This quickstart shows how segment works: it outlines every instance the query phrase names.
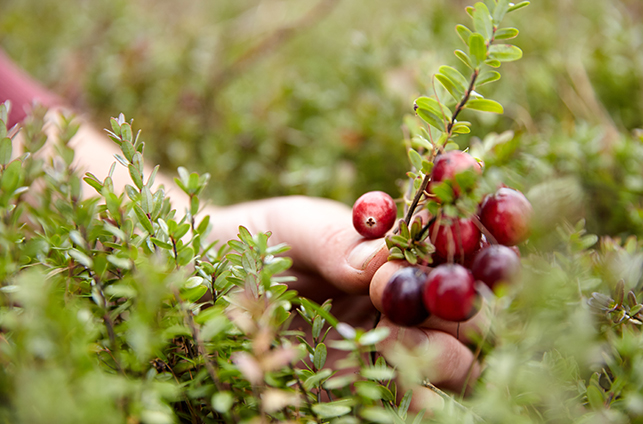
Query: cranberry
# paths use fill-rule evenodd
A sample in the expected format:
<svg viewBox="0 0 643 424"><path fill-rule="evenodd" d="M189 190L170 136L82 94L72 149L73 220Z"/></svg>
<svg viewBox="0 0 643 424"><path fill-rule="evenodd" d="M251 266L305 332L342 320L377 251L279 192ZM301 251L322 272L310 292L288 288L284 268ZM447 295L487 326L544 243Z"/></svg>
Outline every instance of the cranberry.
<svg viewBox="0 0 643 424"><path fill-rule="evenodd" d="M395 324L403 326L415 326L421 323L428 318L429 314L423 302L423 294L427 280L427 276L421 269L413 267L407 267L399 270L393 275L387 284L382 295L382 312Z"/></svg>
<svg viewBox="0 0 643 424"><path fill-rule="evenodd" d="M483 233L481 236L480 242L477 249L471 253L466 255L462 264L464 266L468 269L471 269L471 266L475 258L480 251L486 248L491 245L484 235Z"/></svg>
<svg viewBox="0 0 643 424"><path fill-rule="evenodd" d="M426 287L424 293L423 298L425 305L431 314L443 319L457 322L467 320L476 312L475 303L477 296L474 286L474 278L471 272L462 266L457 264L444 264L435 268L429 273Z"/></svg>
<svg viewBox="0 0 643 424"><path fill-rule="evenodd" d="M508 283L514 282L520 272L520 260L517 254L514 252L513 247L509 247L501 245L490 245L479 252L473 261L471 267L472 274L476 280L480 280L492 289L499 283L503 282Z"/></svg>
<svg viewBox="0 0 643 424"><path fill-rule="evenodd" d="M435 253L442 258L447 258L455 256L466 255L474 252L479 247L481 236L481 232L471 219L458 218L450 223L443 219L440 226L437 230L435 228L437 221L430 225L429 230L429 236L432 242L435 246Z"/></svg>
<svg viewBox="0 0 643 424"><path fill-rule="evenodd" d="M532 207L530 203L521 192L509 188L503 187L494 194L485 198L480 209L480 220L486 229L491 233L498 243L508 246L513 246L527 239L529 235L529 225L532 213Z"/></svg>
<svg viewBox="0 0 643 424"><path fill-rule="evenodd" d="M397 214L397 209L394 201L391 196L384 192L380 191L372 191L364 194L355 201L352 211L353 226L363 237L371 239L383 237L393 226L395 222Z"/></svg>
<svg viewBox="0 0 643 424"><path fill-rule="evenodd" d="M455 175L464 171L470 168L472 168L480 174L482 171L480 164L469 154L458 150L453 150L440 155L435 159L433 168L431 174L431 183L429 188L436 183L437 183L447 180L451 181L453 191L456 198L460 193L460 189L455 180Z"/></svg>

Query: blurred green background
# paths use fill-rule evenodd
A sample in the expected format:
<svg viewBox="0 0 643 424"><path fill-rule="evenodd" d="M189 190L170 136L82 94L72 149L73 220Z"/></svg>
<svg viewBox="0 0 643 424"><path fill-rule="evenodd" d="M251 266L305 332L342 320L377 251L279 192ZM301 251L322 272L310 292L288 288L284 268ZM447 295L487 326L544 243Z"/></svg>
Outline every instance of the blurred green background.
<svg viewBox="0 0 643 424"><path fill-rule="evenodd" d="M462 46L453 28L458 23L471 24L464 8L469 2L449 0L317 0L240 0L184 2L161 0L0 0L0 45L18 63L89 116L100 127L108 126L108 118L122 112L144 131L148 161L161 164L169 174L182 165L193 171L212 173L209 195L218 205L290 193L330 197L351 204L363 191L378 189L397 195L408 168L402 125L415 97L431 92L431 76L441 64L460 66L452 51ZM643 214L637 204L643 191L643 149L634 129L643 127L643 3L639 0L534 0L529 7L508 15L503 24L522 31L514 43L524 50L523 60L501 66L502 80L480 91L505 105L504 116L467 112L462 117L475 123L467 144L494 131L514 131L512 147L489 159L507 183L529 192L541 211L552 215L589 216L589 230L606 233L643 232Z"/></svg>

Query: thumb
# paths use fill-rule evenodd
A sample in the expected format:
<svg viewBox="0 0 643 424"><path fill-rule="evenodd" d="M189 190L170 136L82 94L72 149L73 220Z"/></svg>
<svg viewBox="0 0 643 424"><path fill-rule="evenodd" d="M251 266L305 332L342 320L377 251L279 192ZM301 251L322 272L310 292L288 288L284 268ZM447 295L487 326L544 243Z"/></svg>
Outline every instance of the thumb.
<svg viewBox="0 0 643 424"><path fill-rule="evenodd" d="M247 226L251 232L266 231L270 230L272 234L270 240L272 244L285 243L292 247L288 254L293 260L293 270L318 275L341 291L352 294L366 294L372 277L377 269L386 262L388 252L384 239L368 240L359 235L352 225L351 209L342 203L326 199L301 196L291 196L257 201L219 209L215 221L218 237L230 236L234 238L234 233L227 233L241 224Z"/></svg>

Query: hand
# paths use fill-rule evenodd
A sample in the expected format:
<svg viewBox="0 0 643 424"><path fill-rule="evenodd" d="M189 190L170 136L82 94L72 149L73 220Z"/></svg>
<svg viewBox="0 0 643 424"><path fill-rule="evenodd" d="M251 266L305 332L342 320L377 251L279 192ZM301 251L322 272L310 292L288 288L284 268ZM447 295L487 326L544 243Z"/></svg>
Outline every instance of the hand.
<svg viewBox="0 0 643 424"><path fill-rule="evenodd" d="M401 261L387 262L388 251L383 239L365 240L353 229L350 209L344 205L329 200L304 197L284 197L246 203L218 210L212 220L217 226L214 231L223 241L235 237L237 224L242 223L252 232L272 230L272 243L286 242L293 248L288 254L294 259L293 272L299 280L290 287L319 303L329 298L333 299L332 313L343 322L366 329L372 328L377 314L376 309L381 309L383 289L393 273L407 263ZM436 386L459 393L465 384L469 385L477 379L481 368L474 359L474 355L465 344L469 340L465 337L472 330L479 331L483 324L483 314L478 314L470 320L459 325L432 317L416 328L404 328L394 325L384 316L378 325L390 328L390 336L377 347L388 361L402 369L404 364L395 360L402 355L412 355L410 363L421 364L421 373L413 373L427 378ZM412 408L418 410L425 408L439 408L443 401L439 395L415 381L399 381L404 389L414 389ZM343 352L330 350L338 360ZM370 289L370 296L365 295Z"/></svg>
<svg viewBox="0 0 643 424"><path fill-rule="evenodd" d="M466 344L471 342L469 335L475 333L480 334L488 328L484 303L479 311L470 320L460 323L447 321L431 316L417 327L407 328L392 324L384 315L378 326L390 328L389 336L378 345L378 349L391 364L397 367L401 378L399 382L403 390L413 389L412 409L417 410L424 408L440 408L444 401L436 391L426 387L419 381L411 378L426 378L431 385L459 393L466 387L465 391L469 390L480 374L481 368L473 353ZM382 311L382 298L385 286L395 272L409 263L402 261L392 261L385 264L375 273L370 288L370 298L377 309Z"/></svg>

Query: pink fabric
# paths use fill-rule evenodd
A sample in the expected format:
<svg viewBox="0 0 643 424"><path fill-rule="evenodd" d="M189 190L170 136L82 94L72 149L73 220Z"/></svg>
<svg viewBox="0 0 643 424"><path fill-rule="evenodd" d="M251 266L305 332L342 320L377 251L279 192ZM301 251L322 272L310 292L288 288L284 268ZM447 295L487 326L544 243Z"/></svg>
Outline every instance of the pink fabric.
<svg viewBox="0 0 643 424"><path fill-rule="evenodd" d="M63 103L62 99L37 82L21 69L0 49L0 103L10 99L12 104L9 118L8 127L11 127L24 119L30 106L36 101L46 106L50 106L59 105Z"/></svg>

